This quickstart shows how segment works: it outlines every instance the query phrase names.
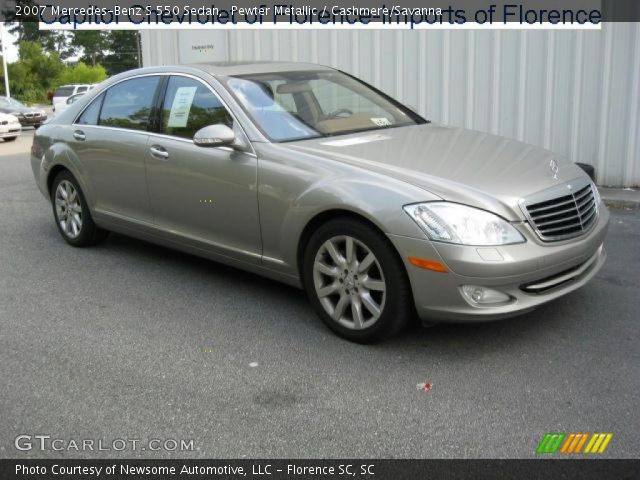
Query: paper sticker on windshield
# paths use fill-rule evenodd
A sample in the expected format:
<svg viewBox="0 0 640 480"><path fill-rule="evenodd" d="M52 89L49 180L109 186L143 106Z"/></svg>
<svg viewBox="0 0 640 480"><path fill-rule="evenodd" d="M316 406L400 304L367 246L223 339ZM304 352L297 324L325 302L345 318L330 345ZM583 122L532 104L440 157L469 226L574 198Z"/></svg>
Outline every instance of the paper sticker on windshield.
<svg viewBox="0 0 640 480"><path fill-rule="evenodd" d="M193 87L179 87L176 92L171 108L168 120L168 127L173 128L182 128L186 127L190 109L197 89L194 85Z"/></svg>
<svg viewBox="0 0 640 480"><path fill-rule="evenodd" d="M370 118L371 121L378 126L382 127L385 126L391 126L392 124L390 120L385 117L373 117L375 118Z"/></svg>

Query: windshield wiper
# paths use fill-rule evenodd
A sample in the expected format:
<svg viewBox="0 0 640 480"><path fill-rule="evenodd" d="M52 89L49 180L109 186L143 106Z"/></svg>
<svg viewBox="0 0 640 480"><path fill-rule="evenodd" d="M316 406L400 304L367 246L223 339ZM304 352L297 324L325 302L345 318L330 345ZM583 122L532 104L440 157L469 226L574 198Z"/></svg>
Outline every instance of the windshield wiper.
<svg viewBox="0 0 640 480"><path fill-rule="evenodd" d="M315 135L307 136L290 138L276 141L276 143L285 143L289 142L298 141L308 140L322 138L326 137L328 135L321 134L317 134L319 135Z"/></svg>
<svg viewBox="0 0 640 480"><path fill-rule="evenodd" d="M418 124L394 124L392 125L378 126L370 128L358 129L347 130L338 132L334 132L325 134L325 136L329 137L345 135L357 133L361 133L382 130L401 127L409 126Z"/></svg>

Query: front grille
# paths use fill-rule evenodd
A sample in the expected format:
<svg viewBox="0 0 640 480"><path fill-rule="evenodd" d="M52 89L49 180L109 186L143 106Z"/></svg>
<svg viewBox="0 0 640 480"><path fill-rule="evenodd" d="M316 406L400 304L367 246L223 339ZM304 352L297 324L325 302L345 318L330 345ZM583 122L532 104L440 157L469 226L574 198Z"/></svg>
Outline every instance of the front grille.
<svg viewBox="0 0 640 480"><path fill-rule="evenodd" d="M557 241L581 235L593 226L597 218L597 208L596 199L590 181L582 179L554 188L547 192L542 192L530 199L525 199L523 206L524 212L539 237L545 241Z"/></svg>
<svg viewBox="0 0 640 480"><path fill-rule="evenodd" d="M8 121L1 121L0 124L3 125L8 125Z"/></svg>

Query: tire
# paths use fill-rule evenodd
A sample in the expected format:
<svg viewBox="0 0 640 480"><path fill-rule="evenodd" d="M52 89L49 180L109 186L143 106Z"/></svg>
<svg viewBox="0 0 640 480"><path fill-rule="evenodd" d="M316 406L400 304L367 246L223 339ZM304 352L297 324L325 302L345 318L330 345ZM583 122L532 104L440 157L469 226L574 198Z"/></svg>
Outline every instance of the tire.
<svg viewBox="0 0 640 480"><path fill-rule="evenodd" d="M6 142L10 142L15 141L18 137L16 136L12 136L14 137L4 137L4 141Z"/></svg>
<svg viewBox="0 0 640 480"><path fill-rule="evenodd" d="M315 231L308 242L303 259L303 284L313 308L327 326L341 337L360 343L371 343L394 336L404 329L413 315L414 310L412 294L405 268L389 240L375 228L364 222L347 217L340 217L324 224Z"/></svg>
<svg viewBox="0 0 640 480"><path fill-rule="evenodd" d="M51 191L51 200L55 222L60 233L66 242L75 247L83 247L93 245L103 240L109 233L95 225L82 191L77 181L69 171L63 170L54 179Z"/></svg>

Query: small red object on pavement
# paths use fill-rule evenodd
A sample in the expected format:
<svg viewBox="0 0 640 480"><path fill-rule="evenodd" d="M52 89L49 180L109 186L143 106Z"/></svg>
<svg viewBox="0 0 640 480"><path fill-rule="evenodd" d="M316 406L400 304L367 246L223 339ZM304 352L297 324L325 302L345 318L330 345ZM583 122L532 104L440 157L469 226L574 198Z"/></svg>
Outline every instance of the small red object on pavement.
<svg viewBox="0 0 640 480"><path fill-rule="evenodd" d="M426 383L421 383L417 384L417 389L423 391L423 392L427 392L431 390L433 385L431 384L433 383L424 382Z"/></svg>

